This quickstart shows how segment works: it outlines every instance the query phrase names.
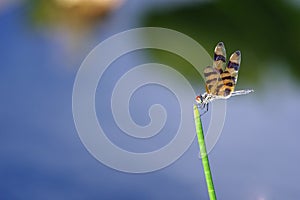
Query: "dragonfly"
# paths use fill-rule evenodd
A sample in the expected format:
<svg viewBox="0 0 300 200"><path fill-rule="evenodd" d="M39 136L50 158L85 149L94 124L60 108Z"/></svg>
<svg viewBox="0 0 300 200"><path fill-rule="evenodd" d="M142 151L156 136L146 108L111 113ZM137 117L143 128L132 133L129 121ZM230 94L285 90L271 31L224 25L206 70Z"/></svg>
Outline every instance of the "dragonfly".
<svg viewBox="0 0 300 200"><path fill-rule="evenodd" d="M204 74L206 86L206 92L196 97L196 101L198 106L202 109L206 109L206 111L200 115L204 115L208 111L209 103L217 99L227 99L233 96L244 95L249 94L255 90L250 89L234 91L237 82L239 67L240 69L241 57L241 52L238 50L233 53L230 57L226 67L226 50L223 42L219 42L214 50L214 57L213 66L207 66L204 70Z"/></svg>

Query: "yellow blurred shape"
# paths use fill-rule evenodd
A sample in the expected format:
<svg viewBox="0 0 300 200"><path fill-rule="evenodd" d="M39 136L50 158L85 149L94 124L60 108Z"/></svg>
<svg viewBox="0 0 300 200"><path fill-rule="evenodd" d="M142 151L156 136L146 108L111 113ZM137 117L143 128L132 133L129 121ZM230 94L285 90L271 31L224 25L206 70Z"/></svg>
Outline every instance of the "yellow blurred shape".
<svg viewBox="0 0 300 200"><path fill-rule="evenodd" d="M120 5L120 4L122 0L55 0L58 5L68 8L77 7L96 7L104 9L108 9L115 8Z"/></svg>
<svg viewBox="0 0 300 200"><path fill-rule="evenodd" d="M124 1L122 0L55 0L56 4L61 7L73 12L75 12L79 15L87 17L100 16L105 14L118 7Z"/></svg>

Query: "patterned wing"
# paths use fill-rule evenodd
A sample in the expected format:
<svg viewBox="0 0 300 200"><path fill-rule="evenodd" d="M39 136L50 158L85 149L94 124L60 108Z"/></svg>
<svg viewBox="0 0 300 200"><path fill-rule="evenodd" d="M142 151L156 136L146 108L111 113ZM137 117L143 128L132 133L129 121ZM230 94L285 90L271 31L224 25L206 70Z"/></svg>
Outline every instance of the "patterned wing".
<svg viewBox="0 0 300 200"><path fill-rule="evenodd" d="M219 42L215 48L214 53L214 58L213 67L221 73L222 73L225 67L226 63L226 50L223 42Z"/></svg>
<svg viewBox="0 0 300 200"><path fill-rule="evenodd" d="M215 48L214 51L214 56L213 67L209 66L204 69L204 74L206 81L206 92L210 94L217 95L217 90L218 83L220 79L220 74L223 73L224 67L225 69L226 59L226 52L225 47L223 42L219 42Z"/></svg>
<svg viewBox="0 0 300 200"><path fill-rule="evenodd" d="M206 82L206 91L208 94L212 94L216 95L217 92L216 89L218 81L220 78L220 72L216 69L214 67L208 66L204 69L204 75Z"/></svg>
<svg viewBox="0 0 300 200"><path fill-rule="evenodd" d="M220 78L218 82L218 86L216 87L217 95L220 96L224 97L228 97L231 95L234 90L235 86L237 82L238 75L238 71L240 66L241 58L241 53L240 51L236 51L236 52L232 54L229 61L227 66L224 71L220 74Z"/></svg>

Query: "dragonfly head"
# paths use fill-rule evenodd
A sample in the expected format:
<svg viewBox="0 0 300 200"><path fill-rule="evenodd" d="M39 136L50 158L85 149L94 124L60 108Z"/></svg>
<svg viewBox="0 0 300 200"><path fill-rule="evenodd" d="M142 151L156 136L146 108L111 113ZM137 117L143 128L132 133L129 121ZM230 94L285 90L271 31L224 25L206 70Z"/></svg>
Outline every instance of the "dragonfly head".
<svg viewBox="0 0 300 200"><path fill-rule="evenodd" d="M203 96L201 94L198 96L196 96L196 100L197 104L202 104L203 102Z"/></svg>

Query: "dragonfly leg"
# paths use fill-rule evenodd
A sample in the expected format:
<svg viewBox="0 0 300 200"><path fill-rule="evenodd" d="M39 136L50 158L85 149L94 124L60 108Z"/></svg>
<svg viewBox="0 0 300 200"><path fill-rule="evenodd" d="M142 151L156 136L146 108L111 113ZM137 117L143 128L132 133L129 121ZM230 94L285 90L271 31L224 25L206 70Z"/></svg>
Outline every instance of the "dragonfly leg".
<svg viewBox="0 0 300 200"><path fill-rule="evenodd" d="M207 113L209 108L209 104L207 103L208 104L204 104L203 109L206 107L206 110L201 114L199 115L202 116L206 113Z"/></svg>

